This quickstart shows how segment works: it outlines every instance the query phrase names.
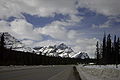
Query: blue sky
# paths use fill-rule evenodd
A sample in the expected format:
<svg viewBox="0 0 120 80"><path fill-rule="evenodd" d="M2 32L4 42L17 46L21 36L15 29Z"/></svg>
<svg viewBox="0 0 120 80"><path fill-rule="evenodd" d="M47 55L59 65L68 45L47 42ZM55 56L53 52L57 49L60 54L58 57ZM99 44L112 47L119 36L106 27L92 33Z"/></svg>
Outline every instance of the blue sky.
<svg viewBox="0 0 120 80"><path fill-rule="evenodd" d="M46 25L51 23L52 22L57 20L61 21L62 20L67 20L65 19L70 17L68 15L56 14L54 16L46 17L39 17L35 15L25 14L26 13L23 14L25 18L27 21L28 22L34 25L34 27L44 27Z"/></svg>
<svg viewBox="0 0 120 80"><path fill-rule="evenodd" d="M116 35L120 38L120 11L119 7L120 1L114 0L63 0L50 0L52 1L46 0L28 0L30 1L24 0L0 0L0 10L1 8L0 15L0 32L8 32L27 45L32 47L39 46L45 46L57 44L64 43L70 46L74 49L75 52L79 52L83 51L88 53L90 57L94 57L95 50L95 46L97 41L101 41L104 33L105 31L108 35L109 33L113 36Z"/></svg>

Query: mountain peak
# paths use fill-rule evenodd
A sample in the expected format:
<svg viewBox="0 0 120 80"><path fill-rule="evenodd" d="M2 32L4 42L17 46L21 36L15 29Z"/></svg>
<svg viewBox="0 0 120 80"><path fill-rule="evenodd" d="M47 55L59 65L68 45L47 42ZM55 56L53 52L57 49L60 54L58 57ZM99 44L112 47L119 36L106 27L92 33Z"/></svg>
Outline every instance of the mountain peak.
<svg viewBox="0 0 120 80"><path fill-rule="evenodd" d="M9 49L11 48L13 50L27 52L31 52L35 51L35 53L44 55L51 56L60 57L58 56L62 57L66 57L77 58L85 59L90 57L86 54L88 53L81 53L83 52L79 53L75 53L72 49L72 48L63 43L59 44L60 45L48 46L40 47L36 47L33 49L29 47L25 46L25 44L24 44L15 38L10 34L7 32L1 32L0 35L0 39L3 33L4 35L4 37L5 47Z"/></svg>
<svg viewBox="0 0 120 80"><path fill-rule="evenodd" d="M69 47L66 45L67 44L62 43L56 47L63 50L65 49Z"/></svg>
<svg viewBox="0 0 120 80"><path fill-rule="evenodd" d="M62 43L58 45L44 47L37 49L36 48L37 52L38 53L42 53L43 56L45 54L49 56L54 56L59 57L57 56L64 57L70 57L71 54L71 57L73 53L74 55L74 51L70 48L72 47L69 47L63 43Z"/></svg>
<svg viewBox="0 0 120 80"><path fill-rule="evenodd" d="M87 59L89 58L88 54L84 52L79 52L76 56L76 58Z"/></svg>
<svg viewBox="0 0 120 80"><path fill-rule="evenodd" d="M7 32L0 32L0 36L1 38L2 34L5 34L3 35L4 37L4 41L5 45L4 46L8 49L12 48L12 50L14 50L26 52L33 52L33 49L29 48L31 47L26 47L25 44L24 44L18 40L10 34Z"/></svg>

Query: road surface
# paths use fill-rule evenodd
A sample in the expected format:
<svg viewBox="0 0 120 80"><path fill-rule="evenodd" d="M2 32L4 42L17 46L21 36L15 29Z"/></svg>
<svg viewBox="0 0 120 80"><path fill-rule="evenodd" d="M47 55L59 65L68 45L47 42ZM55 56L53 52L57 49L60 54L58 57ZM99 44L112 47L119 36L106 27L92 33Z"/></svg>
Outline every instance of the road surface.
<svg viewBox="0 0 120 80"><path fill-rule="evenodd" d="M77 78L76 79L76 75L74 71L73 66L69 65L71 66L45 66L34 68L25 69L19 70L8 71L4 71L0 72L0 80L81 80Z"/></svg>

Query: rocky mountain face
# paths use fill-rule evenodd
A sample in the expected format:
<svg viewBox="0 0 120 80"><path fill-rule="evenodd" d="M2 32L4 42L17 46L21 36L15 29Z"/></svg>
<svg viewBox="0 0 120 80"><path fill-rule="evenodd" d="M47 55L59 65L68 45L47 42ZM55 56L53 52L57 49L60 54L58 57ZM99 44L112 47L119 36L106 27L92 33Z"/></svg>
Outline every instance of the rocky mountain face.
<svg viewBox="0 0 120 80"><path fill-rule="evenodd" d="M54 56L59 57L57 56L64 57L71 57L75 54L73 50L72 51L71 47L69 47L63 43L62 44L51 46L47 46L46 48L46 46L38 48L33 48L38 51L36 53L49 56Z"/></svg>
<svg viewBox="0 0 120 80"><path fill-rule="evenodd" d="M13 50L27 52L32 52L30 53L35 52L36 54L40 54L48 56L63 57L79 58L84 59L89 58L88 54L86 53L75 53L72 49L72 48L68 46L63 43L59 44L60 45L48 46L38 47L32 48L28 47L24 44L9 34L10 33L4 32L4 39L5 47L9 49L11 48ZM0 33L0 39L1 37L3 33Z"/></svg>
<svg viewBox="0 0 120 80"><path fill-rule="evenodd" d="M89 57L87 53L83 52L80 52L74 57L84 59L89 59Z"/></svg>
<svg viewBox="0 0 120 80"><path fill-rule="evenodd" d="M5 48L10 49L11 48L13 50L27 52L33 52L34 50L32 48L25 46L26 45L22 43L11 35L7 32L4 32L4 33L0 33L0 37L4 34L4 43L5 43L4 47L7 47Z"/></svg>
<svg viewBox="0 0 120 80"><path fill-rule="evenodd" d="M54 56L59 57L57 56L64 57L68 57L75 58L79 58L84 59L89 58L88 54L84 52L75 53L71 48L72 47L69 47L63 43L60 43L62 44L51 46L49 46L45 47L47 46L43 47L38 47L34 48L37 52L35 53L49 56Z"/></svg>

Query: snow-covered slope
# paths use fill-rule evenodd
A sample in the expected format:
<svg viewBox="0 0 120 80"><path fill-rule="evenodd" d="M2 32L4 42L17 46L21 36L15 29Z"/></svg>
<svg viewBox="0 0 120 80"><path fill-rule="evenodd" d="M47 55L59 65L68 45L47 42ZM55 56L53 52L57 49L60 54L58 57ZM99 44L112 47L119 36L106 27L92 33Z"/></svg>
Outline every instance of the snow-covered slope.
<svg viewBox="0 0 120 80"><path fill-rule="evenodd" d="M27 52L31 52L35 51L31 48L26 46L18 40L12 36L7 32L4 32L4 38L5 47L9 49L12 48L10 49L20 51ZM0 33L0 38L1 36L3 33Z"/></svg>
<svg viewBox="0 0 120 80"><path fill-rule="evenodd" d="M11 48L13 50L27 52L36 52L34 53L50 56L54 56L59 57L57 56L64 57L78 58L85 59L90 57L86 54L88 53L75 53L72 49L72 48L68 46L63 43L62 43L58 45L50 46L39 47L33 48L35 49L25 46L25 44L24 44L12 36L7 32L4 32L5 47L9 49ZM1 36L1 35L4 33L0 33L0 38Z"/></svg>
<svg viewBox="0 0 120 80"><path fill-rule="evenodd" d="M89 57L87 53L83 52L80 52L78 53L73 56L72 57L84 59L89 59Z"/></svg>
<svg viewBox="0 0 120 80"><path fill-rule="evenodd" d="M37 50L37 52L36 53L49 56L54 56L59 57L57 56L64 57L68 57L75 58L79 58L84 59L89 58L88 54L83 52L81 53L76 53L71 49L72 48L68 46L63 43L60 43L62 44L51 46L49 46L45 47L47 46L43 47L37 47L33 49Z"/></svg>
<svg viewBox="0 0 120 80"><path fill-rule="evenodd" d="M72 51L71 47L69 47L63 43L59 45L49 46L45 47L47 46L43 47L37 48L33 48L37 50L37 53L41 53L42 55L53 56L59 57L57 56L64 57L71 57L75 54L73 50Z"/></svg>

